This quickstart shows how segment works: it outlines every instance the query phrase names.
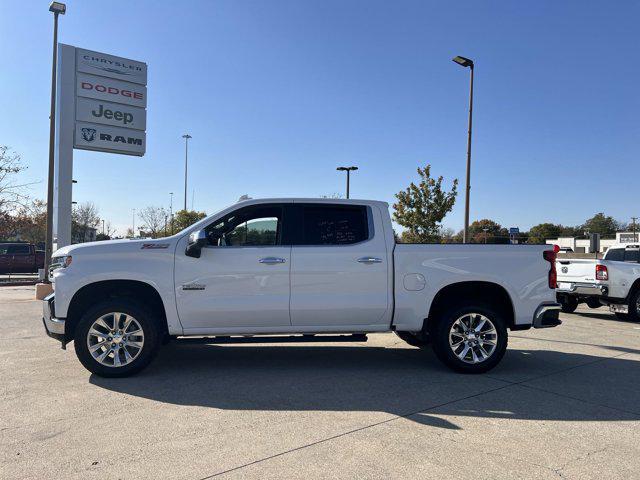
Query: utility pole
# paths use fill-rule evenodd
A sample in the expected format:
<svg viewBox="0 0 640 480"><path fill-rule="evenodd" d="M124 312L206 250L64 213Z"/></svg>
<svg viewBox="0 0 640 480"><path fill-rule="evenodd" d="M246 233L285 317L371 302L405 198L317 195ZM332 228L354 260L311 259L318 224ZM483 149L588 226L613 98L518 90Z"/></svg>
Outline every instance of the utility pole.
<svg viewBox="0 0 640 480"><path fill-rule="evenodd" d="M189 134L185 134L182 136L185 140L185 170L184 177L185 175L184 182L184 210L187 211L187 184L188 162L188 140L192 138Z"/></svg>
<svg viewBox="0 0 640 480"><path fill-rule="evenodd" d="M105 234L105 221L106 220L102 219L102 233L104 237Z"/></svg>
<svg viewBox="0 0 640 480"><path fill-rule="evenodd" d="M136 209L134 208L133 207L132 225L132 235L134 239L135 237L135 215Z"/></svg>
<svg viewBox="0 0 640 480"><path fill-rule="evenodd" d="M54 173L55 131L56 96L57 52L58 22L58 16L66 14L66 5L59 2L51 2L49 9L54 15L53 42L51 89L50 112L50 128L49 149L47 195L47 211L44 266L44 276L43 283L50 284L49 271L53 249L53 213L54 191Z"/></svg>
<svg viewBox="0 0 640 480"><path fill-rule="evenodd" d="M632 221L632 225L633 239L634 242L637 242L638 240L636 236L636 222L638 218L639 217L631 217Z"/></svg>

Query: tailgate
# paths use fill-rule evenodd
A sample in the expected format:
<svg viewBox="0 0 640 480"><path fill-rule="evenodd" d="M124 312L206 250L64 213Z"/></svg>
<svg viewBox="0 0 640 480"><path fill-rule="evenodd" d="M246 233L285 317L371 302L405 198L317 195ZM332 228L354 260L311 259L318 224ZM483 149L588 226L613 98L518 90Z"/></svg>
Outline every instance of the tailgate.
<svg viewBox="0 0 640 480"><path fill-rule="evenodd" d="M558 282L579 282L577 283L591 282L595 282L595 269L596 261L591 259L568 259L558 258L556 265L558 278Z"/></svg>

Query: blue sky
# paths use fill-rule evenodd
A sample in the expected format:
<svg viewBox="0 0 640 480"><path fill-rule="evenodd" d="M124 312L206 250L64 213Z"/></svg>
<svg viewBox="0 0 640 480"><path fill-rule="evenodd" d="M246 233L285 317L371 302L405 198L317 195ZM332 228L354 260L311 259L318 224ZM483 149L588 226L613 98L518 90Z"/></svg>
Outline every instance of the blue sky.
<svg viewBox="0 0 640 480"><path fill-rule="evenodd" d="M168 206L170 192L174 192L174 207L181 205L183 194L183 132L191 133L189 201L195 188L195 208L211 213L248 193L251 197L328 195L344 191L344 175L334 170L340 164L360 166L352 178L352 197L394 201L394 194L416 179L416 167L430 162L434 174L461 180L459 200L444 225L459 230L463 224L468 85L468 72L450 61L458 53L476 61L471 218L492 218L506 226L527 227L545 221L576 225L600 210L624 221L640 214L638 203L640 124L638 2L552 1L455 1L451 2L315 0L261 1L226 0L201 2L71 0L60 22L60 42L148 62L147 154L142 158L76 150L74 159L75 201L94 201L103 216L123 232L131 222L131 209L149 205ZM52 20L47 1L3 2L3 26L0 32L0 144L10 145L30 166L25 179L36 182L30 194L44 199L46 183Z"/></svg>

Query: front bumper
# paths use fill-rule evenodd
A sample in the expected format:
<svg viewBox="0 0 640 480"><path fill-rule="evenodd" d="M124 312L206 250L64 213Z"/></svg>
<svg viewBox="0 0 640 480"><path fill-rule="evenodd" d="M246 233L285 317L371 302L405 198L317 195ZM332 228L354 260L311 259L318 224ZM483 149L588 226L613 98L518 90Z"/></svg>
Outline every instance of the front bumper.
<svg viewBox="0 0 640 480"><path fill-rule="evenodd" d="M560 284L564 283L563 287L556 289L557 293L562 293L575 295L596 296L607 296L608 292L608 287L604 285L592 283L564 282L559 282Z"/></svg>
<svg viewBox="0 0 640 480"><path fill-rule="evenodd" d="M52 293L43 299L43 322L47 335L61 342L63 350L66 346L65 333L65 319L60 319L55 317L55 293Z"/></svg>
<svg viewBox="0 0 640 480"><path fill-rule="evenodd" d="M534 315L533 324L533 328L551 328L562 324L562 322L559 318L559 314L561 310L561 305L558 303L552 303L548 304L544 304L539 306Z"/></svg>

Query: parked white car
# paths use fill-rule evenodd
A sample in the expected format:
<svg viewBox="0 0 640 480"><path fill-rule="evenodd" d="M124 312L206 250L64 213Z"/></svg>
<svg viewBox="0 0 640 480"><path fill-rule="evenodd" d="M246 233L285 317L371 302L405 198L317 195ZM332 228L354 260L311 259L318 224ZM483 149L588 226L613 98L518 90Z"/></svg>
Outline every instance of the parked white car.
<svg viewBox="0 0 640 480"><path fill-rule="evenodd" d="M213 343L246 342L365 341L367 333L393 331L413 346L421 347L431 342L438 357L451 368L465 372L484 372L498 364L507 348L507 331L558 326L560 306L555 299L555 252L547 246L493 245L396 245L387 203L372 201L309 199L244 200L170 237L152 240L120 240L70 246L57 250L54 263L65 266L54 271L54 293L44 300L44 323L48 334L66 344L73 339L78 358L88 370L102 376L127 376L147 366L162 343L171 339Z"/></svg>
<svg viewBox="0 0 640 480"><path fill-rule="evenodd" d="M607 250L602 260L590 259L575 259L561 258L557 259L558 282L557 299L562 304L563 312L574 312L580 302L586 302L592 309L607 305L618 317L635 321L640 321L640 245L634 244L626 245L614 245Z"/></svg>

